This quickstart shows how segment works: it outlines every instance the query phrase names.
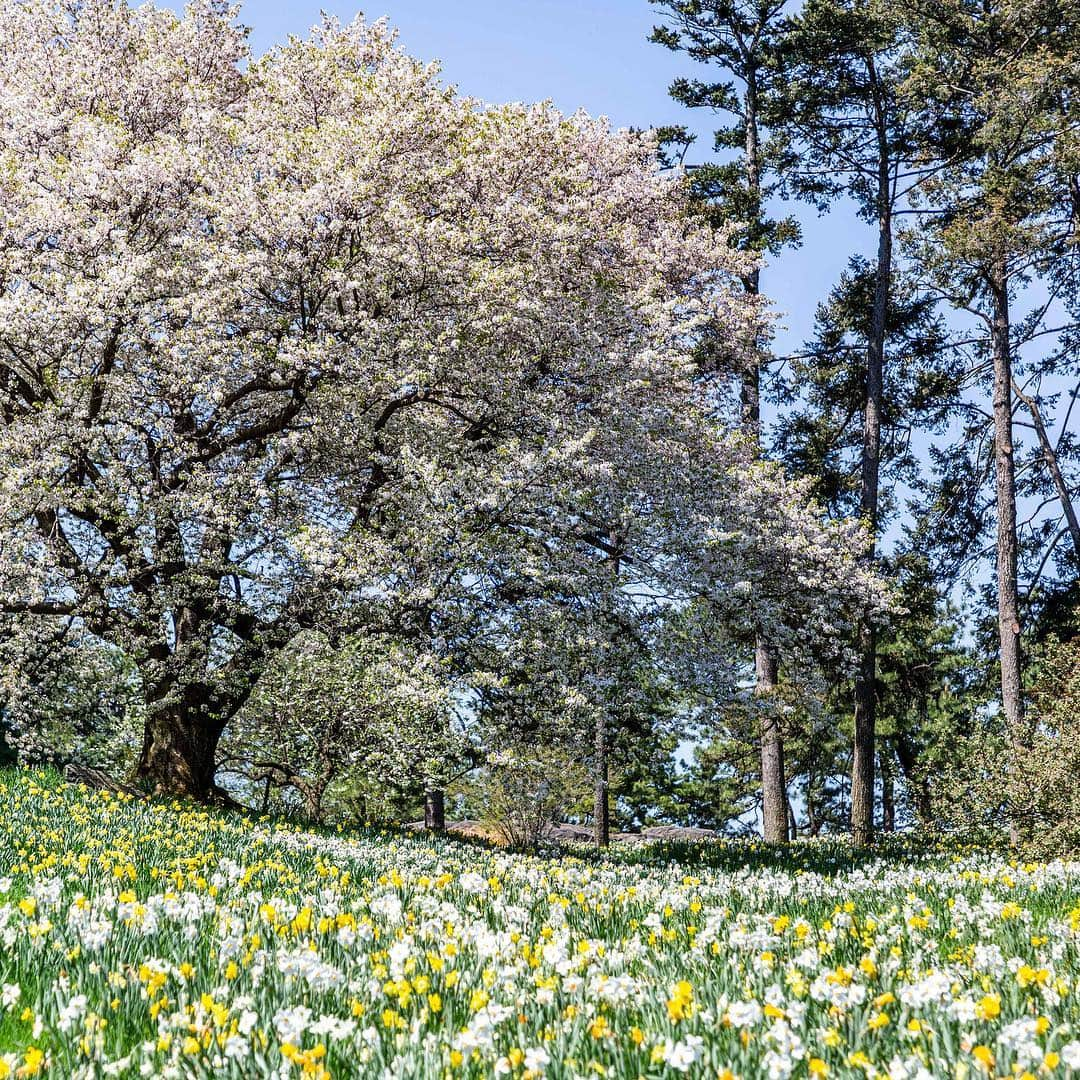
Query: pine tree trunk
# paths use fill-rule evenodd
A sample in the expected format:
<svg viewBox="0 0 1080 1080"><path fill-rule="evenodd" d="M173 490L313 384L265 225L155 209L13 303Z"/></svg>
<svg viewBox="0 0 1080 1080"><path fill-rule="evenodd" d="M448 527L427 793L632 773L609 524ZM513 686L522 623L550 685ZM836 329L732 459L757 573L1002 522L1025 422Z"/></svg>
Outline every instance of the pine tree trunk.
<svg viewBox="0 0 1080 1080"><path fill-rule="evenodd" d="M886 833L896 832L896 821L894 768L886 750L883 746L879 751L879 769L881 776L882 804L882 831Z"/></svg>
<svg viewBox="0 0 1080 1080"><path fill-rule="evenodd" d="M610 839L609 767L606 717L603 709L598 711L595 731L594 798L594 845L599 848L609 847Z"/></svg>
<svg viewBox="0 0 1080 1080"><path fill-rule="evenodd" d="M788 840L787 799L783 736L777 717L770 708L763 716L760 734L761 744L760 759L764 837L767 842L783 843ZM747 189L753 201L753 218L760 219L762 174L760 139L758 124L758 88L756 67L747 68L744 108L745 176ZM741 389L741 418L744 431L750 436L757 451L761 452L760 390L761 364L755 360L744 372ZM755 668L756 692L769 697L778 685L778 664L775 652L760 634L755 640ZM760 289L760 274L756 265L742 280L748 295L758 296Z"/></svg>
<svg viewBox="0 0 1080 1080"><path fill-rule="evenodd" d="M446 832L445 813L445 796L443 790L434 788L425 791L424 800L424 819L425 829L430 832L441 833Z"/></svg>
<svg viewBox="0 0 1080 1080"><path fill-rule="evenodd" d="M875 733L875 704L876 650L874 628L864 625L860 631L860 660L855 686L854 737L851 784L851 824L853 841L857 847L870 844L873 838Z"/></svg>
<svg viewBox="0 0 1080 1080"><path fill-rule="evenodd" d="M876 555L876 532L878 523L881 429L885 345L889 296L891 291L892 225L891 193L887 145L883 145L880 154L877 197L879 232L870 333L868 342L861 470L860 510L871 534L866 558L872 562ZM864 620L859 633L860 660L856 677L854 699L854 736L851 791L851 824L853 841L858 846L868 845L873 840L876 685L876 636L874 627Z"/></svg>
<svg viewBox="0 0 1080 1080"><path fill-rule="evenodd" d="M1012 432L1012 381L1008 274L1005 260L1002 256L992 266L990 277L992 308L991 339L994 371L993 400L996 508L997 512L997 589L1002 706L1015 767L1026 748L1022 686L1021 630L1018 607L1018 566L1015 468ZM1020 828L1014 809L1018 794L1013 780L1009 785L1011 835L1014 843L1020 838Z"/></svg>
<svg viewBox="0 0 1080 1080"><path fill-rule="evenodd" d="M162 707L152 705L145 725L143 745L134 773L134 779L158 795L181 796L204 802L211 801L218 793L215 785L216 753L221 733L221 726L208 720L202 710L178 704Z"/></svg>
<svg viewBox="0 0 1080 1080"><path fill-rule="evenodd" d="M817 837L822 829L823 821L818 817L817 808L817 803L815 793L808 789L806 805L807 811L807 825L806 834L811 837Z"/></svg>
<svg viewBox="0 0 1080 1080"><path fill-rule="evenodd" d="M610 826L609 759L610 751L607 710L615 707L617 686L611 685L605 695L603 705L597 712L594 740L594 843L597 848L608 848L610 841ZM617 529L613 527L608 534L612 553L612 600L618 586L621 567L621 550L622 540ZM616 615L613 602L611 616Z"/></svg>
<svg viewBox="0 0 1080 1080"><path fill-rule="evenodd" d="M768 842L782 843L788 840L786 778L785 774L783 736L776 713L770 706L763 709L760 733L760 772L761 776L764 838ZM742 424L760 453L760 365L756 363L744 373L741 390ZM778 662L775 652L760 633L755 640L755 693L770 698L778 687ZM757 284L755 271L753 283L755 290Z"/></svg>
<svg viewBox="0 0 1080 1080"><path fill-rule="evenodd" d="M766 842L783 843L788 840L788 804L784 762L784 747L778 714L773 703L769 702L764 706L761 727L761 763L763 804L763 829ZM759 640L756 650L756 693L761 696L772 696L777 685L777 662L775 653Z"/></svg>

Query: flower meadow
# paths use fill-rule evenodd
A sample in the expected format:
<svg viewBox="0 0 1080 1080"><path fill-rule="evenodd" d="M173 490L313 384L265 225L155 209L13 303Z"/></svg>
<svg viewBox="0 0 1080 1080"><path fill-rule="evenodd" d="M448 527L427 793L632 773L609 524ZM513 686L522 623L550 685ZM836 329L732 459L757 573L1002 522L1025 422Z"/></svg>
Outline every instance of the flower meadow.
<svg viewBox="0 0 1080 1080"><path fill-rule="evenodd" d="M1025 865L987 852L891 841L866 862L838 841L798 843L779 853L748 843L706 842L677 849L644 845L599 858L587 852L540 857L384 833L316 834L286 824L89 790L44 772L0 773L0 1076L329 1077L812 1077L1066 1076L1080 1074L1080 861Z"/></svg>

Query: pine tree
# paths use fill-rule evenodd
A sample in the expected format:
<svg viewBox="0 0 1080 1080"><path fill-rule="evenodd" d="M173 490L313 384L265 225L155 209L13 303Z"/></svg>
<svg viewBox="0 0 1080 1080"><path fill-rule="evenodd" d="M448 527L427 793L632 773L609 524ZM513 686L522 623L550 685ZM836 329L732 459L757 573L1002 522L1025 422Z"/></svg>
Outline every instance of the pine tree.
<svg viewBox="0 0 1080 1080"><path fill-rule="evenodd" d="M871 288L864 334L865 363L861 375L862 446L860 456L859 511L875 537L880 531L880 490L889 310L894 287L894 221L927 174L927 164L918 157L917 117L900 92L911 47L908 29L897 6L876 0L810 0L786 26L781 59L783 93L775 123L798 153L785 178L787 190L826 209L840 195L854 199L860 216L876 229L876 256L869 277ZM851 830L857 844L871 842L873 829L875 739L876 626L865 618L860 629L860 661L855 686L851 811ZM864 558L873 563L877 544L872 540Z"/></svg>
<svg viewBox="0 0 1080 1080"><path fill-rule="evenodd" d="M1029 741L1025 723L1018 559L1016 432L1014 418L1018 340L1031 337L1040 318L1017 320L1015 310L1016 292L1042 268L1072 228L1074 176L1061 168L1062 154L1076 127L1080 63L1076 37L1080 29L1080 7L1075 0L937 0L921 7L915 20L919 46L905 94L927 114L946 106L953 123L938 133L927 124L928 153L944 163L923 190L928 210L911 244L926 277L958 308L970 312L983 325L982 339L992 375L994 502L996 513L996 589L1002 709L1014 757L1024 754Z"/></svg>
<svg viewBox="0 0 1080 1080"><path fill-rule="evenodd" d="M671 87L672 98L689 107L709 109L731 120L715 133L714 150L735 157L695 169L692 178L695 193L718 222L735 221L745 223L732 241L748 251L773 253L798 240L798 231L792 218L771 219L766 206L777 187L777 172L786 156L781 142L767 135L768 116L777 91L775 67L784 0L651 0L664 13L667 23L654 29L651 40L731 75L730 80L677 79ZM785 842L788 838L788 806L783 737L775 710L764 708L760 737L763 830L767 842ZM757 357L743 367L740 383L741 417L744 430L760 452L762 380L770 360L763 340ZM776 694L780 657L764 635L757 633L755 643L755 677L758 694L766 698ZM694 139L683 129L668 128L663 133L669 146L679 146L684 156ZM741 277L747 294L756 298L760 292L760 267L755 265Z"/></svg>

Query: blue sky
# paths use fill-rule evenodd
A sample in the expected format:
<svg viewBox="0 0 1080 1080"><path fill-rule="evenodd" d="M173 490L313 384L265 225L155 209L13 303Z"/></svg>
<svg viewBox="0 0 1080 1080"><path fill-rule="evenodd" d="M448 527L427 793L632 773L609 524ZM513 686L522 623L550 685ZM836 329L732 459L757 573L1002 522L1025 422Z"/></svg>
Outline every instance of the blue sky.
<svg viewBox="0 0 1080 1080"><path fill-rule="evenodd" d="M402 44L413 56L441 61L445 79L466 94L494 102L552 100L566 112L581 108L595 115L605 115L617 126L645 127L682 122L700 134L689 160L706 160L711 151L713 122L707 114L682 108L668 97L667 88L674 76L691 73L696 64L646 41L657 14L646 0L375 0L363 8L333 0L276 3L271 0L249 0L242 8L241 21L252 28L252 47L259 54L291 33L304 34L319 17L320 9L348 21L361 9L369 20L385 15L400 31ZM776 351L794 350L808 335L814 310L853 252L871 253L873 240L866 227L849 213L835 210L820 220L809 207L796 206L806 236L802 251L784 253L782 270L766 271L762 283L783 316Z"/></svg>

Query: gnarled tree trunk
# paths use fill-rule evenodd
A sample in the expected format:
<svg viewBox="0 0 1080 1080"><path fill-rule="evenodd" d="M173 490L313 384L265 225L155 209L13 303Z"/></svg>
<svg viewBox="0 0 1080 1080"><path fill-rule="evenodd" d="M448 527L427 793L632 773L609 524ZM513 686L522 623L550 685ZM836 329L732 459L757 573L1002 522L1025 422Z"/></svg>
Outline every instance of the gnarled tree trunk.
<svg viewBox="0 0 1080 1080"><path fill-rule="evenodd" d="M443 790L432 788L426 790L424 796L424 819L425 829L430 832L445 833L446 829L445 814L445 798Z"/></svg>
<svg viewBox="0 0 1080 1080"><path fill-rule="evenodd" d="M197 604L182 607L174 620L177 641L171 651L160 642L153 646L151 673L143 669L147 711L142 749L131 779L156 794L184 796L199 801L238 805L215 781L218 745L225 728L247 700L274 650L283 646L295 630L282 620L268 627L259 637L243 644L225 665L209 674L208 661L214 626Z"/></svg>
<svg viewBox="0 0 1080 1080"><path fill-rule="evenodd" d="M217 745L222 733L222 725L206 716L204 710L179 703L162 706L152 706L145 725L143 745L133 778L156 794L183 796L205 802L212 801L219 793L215 783Z"/></svg>

